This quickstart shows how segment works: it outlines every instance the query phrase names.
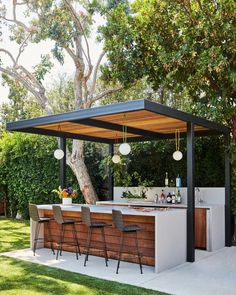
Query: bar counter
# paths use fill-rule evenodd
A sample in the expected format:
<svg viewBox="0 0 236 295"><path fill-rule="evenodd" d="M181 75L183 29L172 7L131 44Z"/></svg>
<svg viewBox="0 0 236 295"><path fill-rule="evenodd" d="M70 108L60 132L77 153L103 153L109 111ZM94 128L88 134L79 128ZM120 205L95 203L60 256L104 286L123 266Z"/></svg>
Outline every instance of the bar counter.
<svg viewBox="0 0 236 295"><path fill-rule="evenodd" d="M138 234L139 247L142 253L142 263L148 265L155 266L155 271L159 272L186 262L186 209L162 208L130 208L127 206L119 206L119 210L122 212L125 225L130 224L138 224L142 229ZM105 228L105 232L109 258L117 259L118 247L119 247L120 233L113 226ZM112 224L112 209L118 209L117 206L101 205L85 205L90 207L91 212L91 216L94 221L104 221ZM122 259L123 260L137 263L137 257L131 253L136 253L135 242L131 235L125 239L124 253ZM60 205L62 209L64 218L75 219L81 219L81 205L74 204L71 206L66 206ZM92 239L92 244L91 255L103 256L101 237L99 230L93 232ZM78 223L76 226L77 234L80 244L82 253L84 254L87 236L87 229L85 225ZM40 216L50 217L53 216L52 205L38 205ZM50 243L46 242L48 238L48 229L46 225L40 232L40 237L46 240L37 246L50 248ZM51 225L53 240L58 241L60 230L58 224L52 220ZM34 223L31 220L31 247L33 238L35 229ZM68 228L65 233L65 239L72 238L72 231ZM74 247L65 245L63 249L67 251L74 251Z"/></svg>

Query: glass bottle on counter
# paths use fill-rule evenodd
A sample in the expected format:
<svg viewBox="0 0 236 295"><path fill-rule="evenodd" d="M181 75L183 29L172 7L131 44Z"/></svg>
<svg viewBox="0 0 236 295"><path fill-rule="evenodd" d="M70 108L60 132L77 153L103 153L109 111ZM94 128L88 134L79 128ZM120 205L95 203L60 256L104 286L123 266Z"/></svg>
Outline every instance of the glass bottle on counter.
<svg viewBox="0 0 236 295"><path fill-rule="evenodd" d="M181 204L182 202L182 197L180 193L180 190L178 190L176 198L177 202L177 204Z"/></svg>
<svg viewBox="0 0 236 295"><path fill-rule="evenodd" d="M162 189L160 196L160 201L161 203L165 203L166 201L166 196L164 190Z"/></svg>
<svg viewBox="0 0 236 295"><path fill-rule="evenodd" d="M177 203L176 202L176 195L174 191L173 192L171 196L172 199L171 202L173 204Z"/></svg>
<svg viewBox="0 0 236 295"><path fill-rule="evenodd" d="M168 172L166 172L165 181L165 185L167 188L169 184L168 173Z"/></svg>
<svg viewBox="0 0 236 295"><path fill-rule="evenodd" d="M178 173L178 175L176 179L176 187L178 188L182 186L182 182L180 177Z"/></svg>
<svg viewBox="0 0 236 295"><path fill-rule="evenodd" d="M157 194L155 194L154 201L156 203L160 202L159 201L159 195Z"/></svg>
<svg viewBox="0 0 236 295"><path fill-rule="evenodd" d="M169 192L166 198L168 204L171 204L172 202L172 197L170 192Z"/></svg>

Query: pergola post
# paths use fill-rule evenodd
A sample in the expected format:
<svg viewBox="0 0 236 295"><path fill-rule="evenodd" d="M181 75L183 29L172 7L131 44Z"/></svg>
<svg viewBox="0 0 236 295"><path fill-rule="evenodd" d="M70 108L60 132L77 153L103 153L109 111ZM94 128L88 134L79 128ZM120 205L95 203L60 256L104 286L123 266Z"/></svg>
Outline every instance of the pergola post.
<svg viewBox="0 0 236 295"><path fill-rule="evenodd" d="M194 124L191 122L187 122L187 203L188 201L187 210L187 261L190 262L194 262L195 260L195 196L194 173L195 168L194 153Z"/></svg>
<svg viewBox="0 0 236 295"><path fill-rule="evenodd" d="M109 199L112 200L114 199L114 181L113 172L111 167L109 167L109 175L108 179L109 193ZM112 157L114 154L114 144L109 144L109 155Z"/></svg>
<svg viewBox="0 0 236 295"><path fill-rule="evenodd" d="M60 186L63 188L67 187L66 186L66 138L60 138L59 144L61 151L62 149L64 153L64 157L60 160L60 177L59 175L60 181Z"/></svg>
<svg viewBox="0 0 236 295"><path fill-rule="evenodd" d="M231 168L230 161L229 157L228 150L230 143L230 134L226 134L225 137L225 246L232 246L231 227L231 212L230 208L231 202Z"/></svg>

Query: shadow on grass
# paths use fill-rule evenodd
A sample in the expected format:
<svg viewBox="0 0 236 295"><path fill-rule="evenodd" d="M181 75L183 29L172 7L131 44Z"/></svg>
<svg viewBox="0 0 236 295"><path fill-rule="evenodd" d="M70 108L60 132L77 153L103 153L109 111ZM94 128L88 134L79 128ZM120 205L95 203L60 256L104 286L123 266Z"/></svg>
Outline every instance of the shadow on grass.
<svg viewBox="0 0 236 295"><path fill-rule="evenodd" d="M26 294L58 294L103 295L113 294L116 295L143 295L166 294L164 293L158 292L136 287L130 285L117 283L110 281L98 279L84 275L79 274L57 269L35 264L33 263L20 261L16 259L0 256L0 264L3 265L3 270L0 274L0 294L21 294L22 290Z"/></svg>
<svg viewBox="0 0 236 295"><path fill-rule="evenodd" d="M10 219L0 219L0 252L4 252L18 249L27 248L29 247L29 241L30 243L29 234L29 222L25 221L18 221Z"/></svg>

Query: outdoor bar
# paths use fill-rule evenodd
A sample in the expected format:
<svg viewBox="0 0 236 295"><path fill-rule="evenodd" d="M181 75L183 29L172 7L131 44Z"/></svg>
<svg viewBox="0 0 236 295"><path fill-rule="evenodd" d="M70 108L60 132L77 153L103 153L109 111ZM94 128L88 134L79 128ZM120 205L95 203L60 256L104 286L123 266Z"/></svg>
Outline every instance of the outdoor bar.
<svg viewBox="0 0 236 295"><path fill-rule="evenodd" d="M132 204L118 200L120 192L113 186L113 177L111 171L109 179L109 202L100 202L95 206L89 205L94 219L104 219L111 222L111 209L119 207L124 215L126 222L137 223L145 229L139 235L144 255L144 264L155 265L155 270L158 272L182 263L186 261L195 262L195 249L198 236L202 236L203 229L205 238L204 246L206 250L213 251L225 246L231 246L230 192L230 163L227 152L225 155L225 186L221 194L221 204L206 203L195 206L194 157L194 136L224 135L226 151L229 145L230 131L228 127L199 117L188 114L148 100L136 100L122 103L80 110L72 112L10 123L7 124L7 130L59 137L61 149L66 153L66 138L78 139L109 144L109 151L112 156L114 152L114 144L123 142L122 131L125 117L125 122L127 129L127 142L144 141L175 138L175 130L179 129L181 136L187 137L187 186L184 190L185 202L180 205L159 205L154 203L151 198L149 202L138 202ZM108 242L109 257L117 258L113 247L116 242L117 236L111 228L106 231ZM62 206L65 216L75 218L80 217L80 205ZM60 183L63 188L66 184L66 162L65 157L60 162ZM51 205L46 204L37 206L43 216L52 216ZM81 231L81 243L83 247L83 236L84 230L83 225L77 225L79 234ZM41 231L41 237L47 237L47 227ZM124 258L129 262L133 259L129 255ZM93 250L99 247L99 239ZM209 195L214 196L215 192L213 189ZM41 247L50 247L46 244L42 243ZM30 232L34 234L33 225ZM54 232L58 230L54 225Z"/></svg>
<svg viewBox="0 0 236 295"><path fill-rule="evenodd" d="M118 207L122 212L125 224L135 224L140 226L142 230L138 234L139 247L142 254L142 263L146 265L155 266L155 271L159 272L186 262L186 209L171 209L165 210L161 209L141 211L137 209L125 207ZM108 258L118 259L118 253L120 236L118 231L112 227L107 227L105 232L108 254ZM98 221L112 223L112 213L113 206L104 206L88 205L91 211L92 219ZM134 262L138 262L136 256L131 253L136 253L134 240L129 238L124 241L124 247L122 256L125 261ZM69 219L77 219L81 218L81 205L74 205L72 206L62 206L63 216ZM93 244L90 253L99 256L103 256L101 235L100 237L99 230L95 230L93 234ZM84 224L77 224L76 227L80 244L81 252L85 254L86 250L87 229ZM45 217L53 217L52 205L38 205L41 215ZM51 227L53 231L54 239L58 241L60 233L59 228L55 221L52 221ZM44 231L43 227L39 236L43 239L48 240L48 228L46 226ZM62 250L74 251L74 247L65 245ZM72 234L70 230L65 231L65 238L70 238ZM50 248L50 242L44 243L43 241L40 247L45 247ZM31 245L35 232L31 225Z"/></svg>

